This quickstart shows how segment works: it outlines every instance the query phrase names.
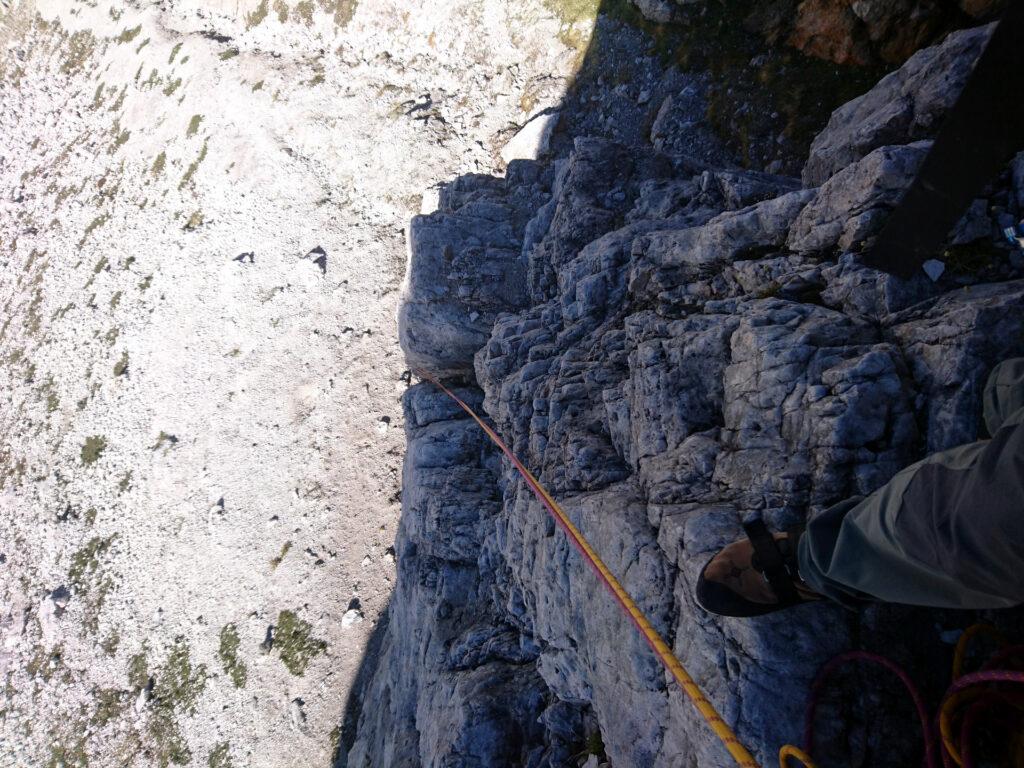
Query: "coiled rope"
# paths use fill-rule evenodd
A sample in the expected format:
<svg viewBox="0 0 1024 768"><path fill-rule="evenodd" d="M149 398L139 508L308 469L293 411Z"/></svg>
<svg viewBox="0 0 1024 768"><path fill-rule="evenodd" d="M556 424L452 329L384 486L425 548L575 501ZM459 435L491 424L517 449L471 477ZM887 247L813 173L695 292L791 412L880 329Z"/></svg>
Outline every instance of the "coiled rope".
<svg viewBox="0 0 1024 768"><path fill-rule="evenodd" d="M886 668L898 677L912 698L920 721L925 751L923 762L924 768L977 768L972 753L975 729L983 715L996 708L1015 743L1010 745L1014 757L1013 766L1024 766L1024 687L1024 672L1000 668L1014 659L1024 659L1024 645L1009 645L998 630L988 625L976 624L964 631L958 640L954 655L952 674L953 681L943 697L935 725L918 689L904 669L886 657L863 651L853 651L839 654L822 667L812 685L805 723L803 751L787 745L780 752L780 765L785 768L791 765L790 758L797 760L806 768L817 768L809 753L813 753L814 721L818 702L828 679L838 668L850 662L867 661ZM982 634L992 636L1003 648L991 656L980 671L964 674L963 669L970 642ZM1017 717L1008 717L1015 709Z"/></svg>
<svg viewBox="0 0 1024 768"><path fill-rule="evenodd" d="M924 764L926 768L940 768L937 756L940 752L943 768L974 768L971 753L971 734L982 712L994 706L1017 709L1024 714L1024 692L1008 693L1001 689L1007 684L1024 686L1024 672L993 668L1015 657L1024 658L1024 646L1009 646L996 630L986 625L974 625L958 639L953 666L953 683L943 698L938 717L938 729L934 728L927 707L919 690L904 669L886 657L864 651L850 651L838 655L821 667L812 685L804 726L804 750L792 745L784 745L779 752L779 768L789 768L796 759L805 768L818 768L813 760L814 722L819 700L829 678L839 667L852 662L869 662L883 667L898 677L912 698L920 721L925 749ZM444 392L472 418L509 460L638 629L655 654L676 681L740 768L761 768L633 600L559 505L493 429L467 404L437 379L422 371L416 374L431 382ZM1004 647L979 672L961 674L971 638L980 634L993 635ZM1024 739L1017 730L1017 765L1024 765ZM954 723L958 717L961 722L958 738L954 736ZM961 714L965 704L971 705ZM936 729L942 738L935 737Z"/></svg>

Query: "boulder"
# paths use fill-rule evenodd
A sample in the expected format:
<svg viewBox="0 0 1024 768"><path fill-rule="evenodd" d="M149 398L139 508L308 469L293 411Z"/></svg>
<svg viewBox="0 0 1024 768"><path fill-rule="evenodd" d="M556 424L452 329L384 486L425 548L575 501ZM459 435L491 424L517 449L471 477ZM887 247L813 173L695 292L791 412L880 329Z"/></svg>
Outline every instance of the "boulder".
<svg viewBox="0 0 1024 768"><path fill-rule="evenodd" d="M881 147L835 174L819 188L810 203L800 211L789 233L787 244L791 250L801 253L860 250L865 240L879 231L887 216L912 181L931 146L931 142L922 141L906 145Z"/></svg>
<svg viewBox="0 0 1024 768"><path fill-rule="evenodd" d="M805 186L819 186L835 173L882 146L934 138L945 115L955 102L994 26L990 25L951 33L941 44L918 51L902 66L885 77L867 93L848 102L834 111L825 129L814 139L802 175Z"/></svg>
<svg viewBox="0 0 1024 768"><path fill-rule="evenodd" d="M409 256L399 313L399 339L410 367L441 376L465 375L472 370L473 355L484 343L497 314L520 308L526 304L526 264L520 252L527 219L524 209L532 210L547 198L549 182L539 177L537 165L520 161L513 164L507 179L499 182L486 176L470 176L442 191L439 200L442 210L413 218L408 231Z"/></svg>

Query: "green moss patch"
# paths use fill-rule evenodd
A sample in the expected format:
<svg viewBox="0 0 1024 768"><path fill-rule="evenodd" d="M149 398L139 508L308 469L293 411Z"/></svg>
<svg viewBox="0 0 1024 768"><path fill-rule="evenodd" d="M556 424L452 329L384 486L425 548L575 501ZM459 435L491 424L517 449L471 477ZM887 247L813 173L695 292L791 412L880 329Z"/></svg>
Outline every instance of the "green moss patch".
<svg viewBox="0 0 1024 768"><path fill-rule="evenodd" d="M229 623L223 627L220 633L220 640L218 655L221 660L224 670L238 689L245 686L247 679L247 667L238 657L238 652L240 645L240 640L236 625Z"/></svg>
<svg viewBox="0 0 1024 768"><path fill-rule="evenodd" d="M583 21L595 19L601 6L603 0L544 0L544 5L565 24L573 24Z"/></svg>
<svg viewBox="0 0 1024 768"><path fill-rule="evenodd" d="M73 555L68 575L69 582L78 594L88 594L101 570L102 559L112 546L114 535L107 537L94 537L82 548Z"/></svg>
<svg viewBox="0 0 1024 768"><path fill-rule="evenodd" d="M191 762L192 756L178 721L179 716L190 716L195 714L199 699L205 688L207 677L205 665L196 665L192 662L189 648L184 638L178 637L175 641L163 666L152 674L154 680L150 716L147 725L148 746L146 751L152 753L153 762L161 768L166 768L170 765L185 765ZM132 681L134 686L140 690L149 684L144 666Z"/></svg>
<svg viewBox="0 0 1024 768"><path fill-rule="evenodd" d="M358 6L358 0L318 0L321 8L325 13L331 15L336 25L344 28L352 19Z"/></svg>
<svg viewBox="0 0 1024 768"><path fill-rule="evenodd" d="M128 353L126 349L117 363L113 366L113 373L116 378L124 375L128 372L129 362Z"/></svg>
<svg viewBox="0 0 1024 768"><path fill-rule="evenodd" d="M208 764L209 768L233 768L233 764L230 756L230 746L228 742L223 742L216 745L210 753L208 759Z"/></svg>
<svg viewBox="0 0 1024 768"><path fill-rule="evenodd" d="M87 437L81 449L80 455L82 463L86 465L90 465L96 462L107 447L107 441L103 436L99 435Z"/></svg>
<svg viewBox="0 0 1024 768"><path fill-rule="evenodd" d="M282 610L279 615L273 644L279 651L282 662L293 675L302 675L314 657L323 654L327 647L326 642L312 637L312 626L307 622L299 618L294 611Z"/></svg>
<svg viewBox="0 0 1024 768"><path fill-rule="evenodd" d="M313 19L314 5L312 0L302 0L302 2L297 3L294 8L294 15L309 27L312 23Z"/></svg>
<svg viewBox="0 0 1024 768"><path fill-rule="evenodd" d="M200 227L204 221L204 217L202 211L194 211L189 217L183 227L185 231L192 231Z"/></svg>
<svg viewBox="0 0 1024 768"><path fill-rule="evenodd" d="M131 42L141 33L141 24L133 28L126 28L116 37L116 42L120 44Z"/></svg>
<svg viewBox="0 0 1024 768"><path fill-rule="evenodd" d="M26 665L25 669L30 678L43 680L48 683L62 666L63 647L59 645L50 652L40 645L35 647L33 655Z"/></svg>
<svg viewBox="0 0 1024 768"><path fill-rule="evenodd" d="M156 680L154 688L154 698L165 708L169 707L174 710L189 715L195 714L199 698L205 688L207 676L205 665L192 665L189 647L183 637L178 637L175 641L164 665Z"/></svg>
<svg viewBox="0 0 1024 768"><path fill-rule="evenodd" d="M68 580L75 593L83 599L84 606L82 626L87 633L94 634L99 630L99 617L109 592L113 589L114 581L102 566L104 557L111 547L115 536L106 537L95 537L73 555L68 575Z"/></svg>
<svg viewBox="0 0 1024 768"><path fill-rule="evenodd" d="M90 721L91 725L101 728L121 715L126 709L129 703L129 691L108 688L95 691L95 708Z"/></svg>
<svg viewBox="0 0 1024 768"><path fill-rule="evenodd" d="M194 114L191 118L186 131L186 137L191 137L197 133L201 123L204 120L203 115L199 114Z"/></svg>
<svg viewBox="0 0 1024 768"><path fill-rule="evenodd" d="M179 189L183 189L192 179L201 163L205 160L208 150L208 146L205 141L197 158L197 159L190 164L182 178L179 184Z"/></svg>
<svg viewBox="0 0 1024 768"><path fill-rule="evenodd" d="M95 50L96 39L87 29L73 33L67 40L67 50L61 62L61 71L65 74L71 75L81 71Z"/></svg>
<svg viewBox="0 0 1024 768"><path fill-rule="evenodd" d="M50 759L45 763L46 768L88 768L89 764L88 756L85 746L85 736L70 739L68 743L60 742L50 746Z"/></svg>
<svg viewBox="0 0 1024 768"><path fill-rule="evenodd" d="M261 0L260 4L253 12L246 14L245 19L246 29L248 30L260 24L267 18L269 11L269 0Z"/></svg>
<svg viewBox="0 0 1024 768"><path fill-rule="evenodd" d="M95 231L106 224L110 218L109 214L104 213L95 217L86 227L79 243L79 248L83 244L90 235Z"/></svg>
<svg viewBox="0 0 1024 768"><path fill-rule="evenodd" d="M157 177L163 173L166 165L166 154L162 151L156 157L152 166L151 167L150 172L152 176Z"/></svg>
<svg viewBox="0 0 1024 768"><path fill-rule="evenodd" d="M129 685L136 693L144 688L148 686L149 678L148 653L146 646L138 653L133 655L129 660L128 667L128 681Z"/></svg>
<svg viewBox="0 0 1024 768"><path fill-rule="evenodd" d="M290 540L285 542L279 554L273 558L270 562L272 569L276 569L281 563L292 547L292 543Z"/></svg>

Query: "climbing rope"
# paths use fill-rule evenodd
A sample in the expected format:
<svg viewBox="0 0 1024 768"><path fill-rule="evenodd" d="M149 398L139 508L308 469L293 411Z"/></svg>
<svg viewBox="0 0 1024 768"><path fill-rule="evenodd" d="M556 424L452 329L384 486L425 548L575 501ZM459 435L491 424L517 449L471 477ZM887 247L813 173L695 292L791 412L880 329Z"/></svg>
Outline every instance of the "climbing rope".
<svg viewBox="0 0 1024 768"><path fill-rule="evenodd" d="M985 625L975 625L966 630L959 639L953 661L953 682L943 698L938 717L938 729L934 728L922 695L905 670L886 657L865 651L850 651L837 655L821 668L812 685L805 721L803 749L788 744L779 751L779 768L792 768L791 760L796 760L805 768L818 768L813 760L814 724L818 703L828 680L840 667L852 662L869 662L889 670L901 681L913 700L920 721L925 749L924 764L926 768L940 768L938 757L940 752L943 768L974 768L971 752L972 733L982 713L994 706L1018 709L1024 716L1024 692L1009 693L1001 689L1007 684L1024 686L1024 673L996 668L1015 657L1024 659L1024 646L1009 646L996 629ZM559 505L491 427L468 405L439 381L424 372L417 372L420 377L431 382L443 391L471 417L510 461L533 492L618 602L662 663L680 686L740 768L761 768L636 604ZM969 642L982 633L996 638L1003 647L979 672L962 674ZM1017 765L1024 765L1024 738L1017 730ZM959 735L953 736L956 719L960 721Z"/></svg>
<svg viewBox="0 0 1024 768"><path fill-rule="evenodd" d="M1014 766L1024 766L1024 738L1021 725L1024 721L1024 691L1013 692L1005 690L1006 685L1024 685L1024 672L1000 668L1012 659L1024 659L1024 645L1010 645L998 630L988 625L976 624L964 631L959 639L954 653L952 683L943 697L935 727L920 692L904 669L886 657L863 651L852 651L839 654L822 667L812 685L805 723L803 751L787 745L780 752L780 766L790 768L789 757L798 760L806 768L817 768L812 758L814 738L814 721L818 703L828 678L841 666L853 661L867 661L884 667L897 676L908 691L914 703L921 725L925 750L924 768L940 768L940 754L942 768L976 768L972 753L974 732L982 715L997 706L1003 715L1017 709L1016 723L1007 720L1007 726L1014 729L1016 744L1012 745L1015 756ZM979 635L990 635L1003 647L984 664L981 671L965 674L963 670L970 642Z"/></svg>
<svg viewBox="0 0 1024 768"><path fill-rule="evenodd" d="M483 430L514 466L537 497L580 552L641 633L656 655L677 682L736 762L741 768L761 768L751 754L743 745L650 622L559 505L512 452L497 433L476 414L473 409L437 380L425 373L418 373L421 377L434 383L459 405Z"/></svg>
<svg viewBox="0 0 1024 768"><path fill-rule="evenodd" d="M938 722L943 752L943 765L947 768L958 766L974 768L972 751L973 733L982 713L996 706L998 713L1007 714L1012 710L1017 710L1015 757L1014 766L1024 765L1024 740L1020 737L1024 720L1024 672L1000 668L1014 659L1024 659L1024 646L1010 644L1002 634L993 627L978 624L968 628L959 639L954 657L953 683L944 696L940 706ZM980 671L964 674L963 667L969 644L979 633L994 637L1001 649L991 656ZM955 720L960 717L959 733L955 733Z"/></svg>

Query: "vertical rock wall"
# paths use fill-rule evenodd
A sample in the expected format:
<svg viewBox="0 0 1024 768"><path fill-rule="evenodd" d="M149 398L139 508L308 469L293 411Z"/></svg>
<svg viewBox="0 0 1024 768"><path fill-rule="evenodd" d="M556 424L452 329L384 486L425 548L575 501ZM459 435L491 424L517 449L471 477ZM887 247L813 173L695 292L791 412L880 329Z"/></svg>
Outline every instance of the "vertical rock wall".
<svg viewBox="0 0 1024 768"><path fill-rule="evenodd" d="M1024 262L995 239L998 216L1021 214L1007 173L973 209L972 261L953 238L942 278L902 281L860 266L857 256L913 176L942 117L988 33L980 29L955 34L837 112L815 143L801 183L793 178L717 167L695 159L583 137L551 168L514 167L505 180L462 179L440 213L413 224L412 274L402 322L407 357L433 373L461 379L465 396L484 411L514 450L558 499L763 765L772 764L780 744L798 740L807 686L819 664L841 649L864 646L895 657L932 688L941 684L949 650L942 640L972 617L888 606L856 613L816 604L755 620L725 620L700 612L691 597L697 573L713 551L740 535L740 520L757 513L781 528L855 494L867 494L920 455L977 437L980 386L999 359L1024 353ZM416 764L432 766L580 765L589 755L617 767L727 766L731 760L507 462L498 461L476 428L426 384L406 395L409 446L398 548L399 578L380 667L368 688L349 766ZM852 754L855 766L906 766L916 761L895 690L873 680L840 682L852 710L826 713L822 760ZM492 288L513 263L527 279L505 293Z"/></svg>

